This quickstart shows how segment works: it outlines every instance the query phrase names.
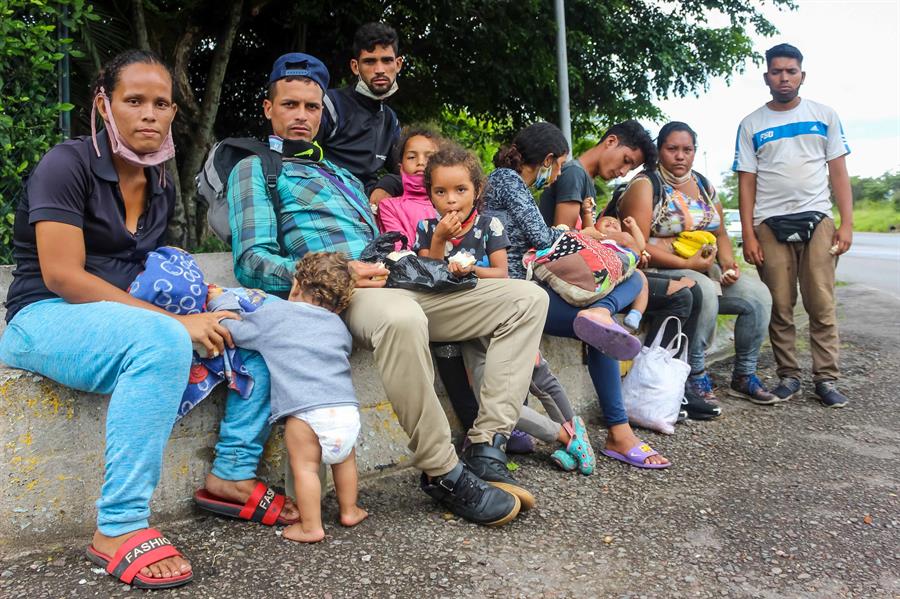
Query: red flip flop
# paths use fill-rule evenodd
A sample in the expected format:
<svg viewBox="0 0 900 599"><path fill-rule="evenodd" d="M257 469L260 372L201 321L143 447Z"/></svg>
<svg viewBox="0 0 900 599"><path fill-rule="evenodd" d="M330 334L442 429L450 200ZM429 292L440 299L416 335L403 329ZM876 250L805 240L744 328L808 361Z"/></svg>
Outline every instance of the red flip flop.
<svg viewBox="0 0 900 599"><path fill-rule="evenodd" d="M103 568L112 576L124 583L143 589L162 589L178 587L190 582L193 577L193 572L167 578L147 577L139 572L142 568L171 557L182 557L181 553L173 546L171 542L156 529L148 528L139 532L125 541L114 555L110 557L98 551L92 546L87 547L86 556L90 561Z"/></svg>
<svg viewBox="0 0 900 599"><path fill-rule="evenodd" d="M194 501L202 509L224 516L256 522L269 526L278 525L285 526L299 521L299 519L288 520L280 515L283 510L286 498L283 494L259 481L247 501L242 505L209 493L206 489L200 489L194 493Z"/></svg>

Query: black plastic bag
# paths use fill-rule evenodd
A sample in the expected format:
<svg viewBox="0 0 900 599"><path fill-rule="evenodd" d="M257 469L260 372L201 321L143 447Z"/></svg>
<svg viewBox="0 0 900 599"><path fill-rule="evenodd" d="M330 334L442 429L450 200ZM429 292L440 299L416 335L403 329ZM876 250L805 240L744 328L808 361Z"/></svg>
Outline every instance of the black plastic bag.
<svg viewBox="0 0 900 599"><path fill-rule="evenodd" d="M403 249L408 248L408 240L401 232L388 232L374 239L362 252L359 259L365 262L383 262L390 272L386 281L386 287L432 292L452 292L475 288L478 278L473 272L460 278L451 273L445 262L409 254L396 261L389 259L388 255L395 251L397 242L400 241Z"/></svg>

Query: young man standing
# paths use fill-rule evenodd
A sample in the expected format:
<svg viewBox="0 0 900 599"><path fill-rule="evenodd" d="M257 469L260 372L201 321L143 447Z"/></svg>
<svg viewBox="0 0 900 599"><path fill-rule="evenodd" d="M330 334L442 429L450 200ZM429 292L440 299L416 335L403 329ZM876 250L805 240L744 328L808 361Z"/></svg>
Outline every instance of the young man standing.
<svg viewBox="0 0 900 599"><path fill-rule="evenodd" d="M366 23L355 32L350 68L357 80L354 84L344 88L327 90L319 133L317 139L323 147L327 159L350 172L364 184L367 194L371 191L377 180L377 175L391 155L400 133L399 123L396 114L383 102L397 91L397 76L403 65L403 59L400 55L396 30L384 23Z"/></svg>
<svg viewBox="0 0 900 599"><path fill-rule="evenodd" d="M774 393L785 401L800 391L800 367L796 354L793 310L796 303L798 283L809 322L815 392L823 404L830 407L844 407L849 399L837 390L839 345L834 290L837 257L848 250L852 242L852 197L845 157L850 152L837 114L834 109L798 96L805 77L800 50L790 44L780 44L766 51L767 71L763 76L773 99L743 119L738 130L733 170L738 172L740 212L743 232L743 250L746 261L756 265L772 296L773 304L769 331L780 382ZM841 218L841 225L836 229L831 212L832 192Z"/></svg>

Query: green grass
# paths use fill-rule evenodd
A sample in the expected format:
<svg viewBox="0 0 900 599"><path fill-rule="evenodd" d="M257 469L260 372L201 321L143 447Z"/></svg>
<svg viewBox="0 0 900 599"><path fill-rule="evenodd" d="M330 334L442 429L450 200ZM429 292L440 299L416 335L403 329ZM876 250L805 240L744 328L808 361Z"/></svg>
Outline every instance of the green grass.
<svg viewBox="0 0 900 599"><path fill-rule="evenodd" d="M892 225L896 230L900 230L900 212L896 208L893 202L860 202L854 205L853 213L854 219L854 231L861 232L890 232ZM840 219L835 208L836 223L839 227Z"/></svg>

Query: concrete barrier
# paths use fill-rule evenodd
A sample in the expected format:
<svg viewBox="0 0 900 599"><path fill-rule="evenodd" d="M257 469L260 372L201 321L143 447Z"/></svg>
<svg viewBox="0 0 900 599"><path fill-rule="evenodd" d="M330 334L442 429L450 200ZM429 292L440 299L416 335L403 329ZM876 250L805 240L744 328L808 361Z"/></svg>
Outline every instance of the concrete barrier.
<svg viewBox="0 0 900 599"><path fill-rule="evenodd" d="M108 397L76 391L31 373L0 365L0 480L4 482L0 497L0 545L29 545L49 537L87 533L93 529L95 517L94 503L102 485L105 419ZM201 485L211 463L223 406L224 391L219 390L175 426L166 449L163 475L152 502L154 522L189 516L194 510L191 498L194 490ZM351 358L354 387L360 400L363 425L358 445L359 468L363 476L410 465L410 453L406 448L408 440L386 398L370 352L356 351ZM573 341L547 338L543 349L577 407L583 409L596 405L595 396L581 358L581 345ZM276 427L268 445L258 474L271 483L283 483L285 467L281 427ZM234 285L229 254L198 255L198 261L209 279L224 285ZM0 295L4 301L11 275L11 267L0 267ZM454 419L439 382L437 389L450 419Z"/></svg>
<svg viewBox="0 0 900 599"><path fill-rule="evenodd" d="M96 514L94 506L103 478L105 416L109 397L75 391L40 376L0 365L0 479L4 482L0 497L0 545L30 546L46 538L85 534L93 530ZM220 389L176 425L166 448L163 476L151 503L154 523L189 516L196 512L190 497L205 477L212 460L219 421L222 415L224 391ZM370 352L356 350L351 359L354 387L361 403L362 431L357 447L359 467L363 477L389 469L409 466L411 454L406 447L408 440L386 398ZM583 361L581 343L572 340L544 337L542 351L566 389L575 409L582 414L597 410L596 396ZM271 483L284 483L285 465L281 427L276 427L267 445L258 475ZM224 285L235 285L229 254L205 254L196 256L208 279ZM0 299L5 300L12 267L0 267ZM436 388L451 421L455 420L439 382ZM529 404L540 409L537 401Z"/></svg>

